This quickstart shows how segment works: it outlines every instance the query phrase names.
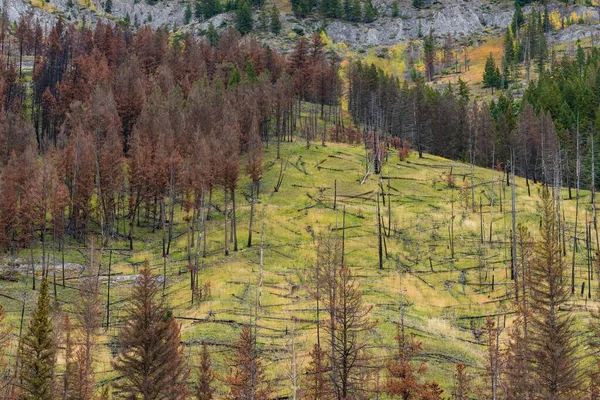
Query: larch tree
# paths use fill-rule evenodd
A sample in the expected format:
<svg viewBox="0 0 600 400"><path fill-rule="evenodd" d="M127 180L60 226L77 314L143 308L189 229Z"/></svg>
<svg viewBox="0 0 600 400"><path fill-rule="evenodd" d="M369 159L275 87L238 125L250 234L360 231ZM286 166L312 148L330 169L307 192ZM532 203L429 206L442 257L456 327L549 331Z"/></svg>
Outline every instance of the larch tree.
<svg viewBox="0 0 600 400"><path fill-rule="evenodd" d="M53 339L53 326L51 318L50 301L47 279L43 279L40 288L36 307L33 313L26 332L20 344L20 359L19 372L21 399L26 400L51 400L55 399L54 385L56 358L56 345Z"/></svg>
<svg viewBox="0 0 600 400"><path fill-rule="evenodd" d="M132 290L132 298L127 310L124 325L119 332L120 351L113 363L113 369L123 377L114 384L117 398L166 399L185 399L189 393L186 384L188 373L180 340L180 328L159 292L159 286L152 274L147 260L142 267Z"/></svg>

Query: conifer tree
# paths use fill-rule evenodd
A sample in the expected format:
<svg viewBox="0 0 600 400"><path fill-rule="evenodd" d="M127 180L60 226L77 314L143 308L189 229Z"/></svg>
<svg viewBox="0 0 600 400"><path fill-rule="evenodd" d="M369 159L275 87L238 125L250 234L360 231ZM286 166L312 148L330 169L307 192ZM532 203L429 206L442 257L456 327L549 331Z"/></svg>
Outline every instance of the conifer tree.
<svg viewBox="0 0 600 400"><path fill-rule="evenodd" d="M212 400L214 395L215 390L213 386L216 377L212 369L211 359L205 342L202 346L201 361L196 378L196 385L195 396L197 400Z"/></svg>
<svg viewBox="0 0 600 400"><path fill-rule="evenodd" d="M255 340L250 326L245 326L242 331L238 340L236 343L234 352L228 361L230 372L226 378L226 382L229 387L230 392L228 398L232 400L248 399L261 400L268 400L271 393L270 389L265 380L264 369L259 358Z"/></svg>
<svg viewBox="0 0 600 400"><path fill-rule="evenodd" d="M282 25L280 19L280 14L279 10L275 4L273 4L271 8L270 17L270 29L271 33L278 35L281 31Z"/></svg>
<svg viewBox="0 0 600 400"><path fill-rule="evenodd" d="M329 376L328 377L329 365L326 355L318 344L315 342L313 349L310 353L310 361L305 373L305 378L303 384L303 394L302 398L316 400L325 400L330 399L333 394L333 390Z"/></svg>
<svg viewBox="0 0 600 400"><path fill-rule="evenodd" d="M405 400L415 400L419 399L436 400L441 399L442 391L436 382L424 381L423 376L426 371L426 365L423 363L415 363L412 359L422 352L421 343L415 340L414 336L407 337L403 326L400 326L396 338L398 345L398 352L396 357L388 363L388 379L385 385L385 392L394 398L399 398Z"/></svg>
<svg viewBox="0 0 600 400"><path fill-rule="evenodd" d="M192 15L192 12L191 5L189 2L186 6L184 14L184 22L186 25L190 23Z"/></svg>
<svg viewBox="0 0 600 400"><path fill-rule="evenodd" d="M236 28L241 35L245 35L252 31L253 27L253 20L252 9L248 1L249 0L242 0L241 4L237 10L236 15L235 24Z"/></svg>
<svg viewBox="0 0 600 400"><path fill-rule="evenodd" d="M327 18L339 18L341 15L340 0L322 0L320 4L320 11L321 15Z"/></svg>
<svg viewBox="0 0 600 400"><path fill-rule="evenodd" d="M539 242L536 243L531 268L531 280L536 284L531 286L531 306L532 310L531 327L531 334L535 364L534 371L537 392L541 398L551 399L568 398L572 397L578 389L579 379L578 363L576 358L575 333L573 329L574 318L564 308L568 300L570 290L566 276L566 267L561 250L555 205L547 187L542 191L542 223Z"/></svg>
<svg viewBox="0 0 600 400"><path fill-rule="evenodd" d="M364 22L369 23L374 21L376 17L377 13L377 12L371 0L365 0L364 5Z"/></svg>
<svg viewBox="0 0 600 400"><path fill-rule="evenodd" d="M500 88L500 74L493 55L491 52L486 61L483 77L483 87L488 88L492 88L492 94L494 88Z"/></svg>
<svg viewBox="0 0 600 400"><path fill-rule="evenodd" d="M212 47L216 46L216 45L219 40L219 35L212 22L210 22L208 27L207 36L208 39Z"/></svg>
<svg viewBox="0 0 600 400"><path fill-rule="evenodd" d="M36 307L20 346L20 386L22 393L20 397L24 400L54 400L54 371L56 360L56 350L53 338L53 326L50 315L50 299L47 279L43 278L41 285Z"/></svg>
<svg viewBox="0 0 600 400"><path fill-rule="evenodd" d="M393 18L397 18L399 15L399 7L398 0L394 0L392 4L392 16Z"/></svg>
<svg viewBox="0 0 600 400"><path fill-rule="evenodd" d="M112 0L106 0L104 7L105 12L109 14L112 13Z"/></svg>
<svg viewBox="0 0 600 400"><path fill-rule="evenodd" d="M180 341L180 328L159 292L159 284L152 275L148 262L145 261L132 290L132 298L127 310L126 321L119 334L120 351L113 363L113 368L122 378L114 384L118 396L125 398L155 399L159 398L180 399L186 398L187 394L186 381L188 374Z"/></svg>

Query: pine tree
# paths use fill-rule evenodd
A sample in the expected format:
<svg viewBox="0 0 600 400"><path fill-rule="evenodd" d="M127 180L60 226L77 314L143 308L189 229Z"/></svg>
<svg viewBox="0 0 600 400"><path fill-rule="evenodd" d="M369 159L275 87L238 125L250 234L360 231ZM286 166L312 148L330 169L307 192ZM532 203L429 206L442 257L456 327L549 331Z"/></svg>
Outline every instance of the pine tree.
<svg viewBox="0 0 600 400"><path fill-rule="evenodd" d="M422 0L412 0L412 6L418 9L422 8L424 5L424 1Z"/></svg>
<svg viewBox="0 0 600 400"><path fill-rule="evenodd" d="M265 32L269 30L269 11L268 11L266 6L262 6L259 12L256 28L257 29L261 31Z"/></svg>
<svg viewBox="0 0 600 400"><path fill-rule="evenodd" d="M372 0L365 0L364 5L364 22L367 23L373 22L376 18L377 12L371 1Z"/></svg>
<svg viewBox="0 0 600 400"><path fill-rule="evenodd" d="M104 7L105 12L109 14L112 13L112 0L106 0Z"/></svg>
<svg viewBox="0 0 600 400"><path fill-rule="evenodd" d="M248 399L261 400L269 400L271 392L265 380L264 369L258 355L255 339L249 326L245 326L242 330L239 339L236 343L234 352L228 361L230 372L226 378L226 382L229 387L230 392L228 398L232 400Z"/></svg>
<svg viewBox="0 0 600 400"><path fill-rule="evenodd" d="M219 35L214 26L210 21L207 32L207 34L206 34L211 46L215 47L219 40Z"/></svg>
<svg viewBox="0 0 600 400"><path fill-rule="evenodd" d="M245 35L251 32L253 28L253 22L252 9L248 1L249 0L243 0L236 12L236 16L235 23L236 28L241 35Z"/></svg>
<svg viewBox="0 0 600 400"><path fill-rule="evenodd" d="M53 340L53 326L50 315L50 297L48 291L48 283L45 277L41 284L37 304L20 347L20 373L22 396L22 400L54 400L54 371L56 360L56 349Z"/></svg>
<svg viewBox="0 0 600 400"><path fill-rule="evenodd" d="M426 74L427 81L431 81L433 79L434 71L435 56L436 50L435 41L433 37L433 33L431 30L429 34L423 41L423 47L424 59Z"/></svg>
<svg viewBox="0 0 600 400"><path fill-rule="evenodd" d="M271 8L270 17L270 31L274 34L278 35L281 31L282 25L280 19L280 13L276 5L274 3Z"/></svg>
<svg viewBox="0 0 600 400"><path fill-rule="evenodd" d="M191 3L187 3L184 14L184 22L186 25L190 23L192 15Z"/></svg>
<svg viewBox="0 0 600 400"><path fill-rule="evenodd" d="M394 0L392 4L392 16L393 18L397 18L399 15L399 9L398 0Z"/></svg>
<svg viewBox="0 0 600 400"><path fill-rule="evenodd" d="M308 14L312 12L313 4L312 0L291 0L292 10L293 14L298 18L304 18L308 16Z"/></svg>
<svg viewBox="0 0 600 400"><path fill-rule="evenodd" d="M518 32L519 28L523 25L524 21L524 15L519 0L515 0L515 10L513 15L513 19L511 24L512 26L513 32Z"/></svg>
<svg viewBox="0 0 600 400"><path fill-rule="evenodd" d="M196 385L195 396L197 400L212 400L214 395L215 390L213 386L216 378L212 368L211 359L206 344L202 344L201 361L196 378Z"/></svg>
<svg viewBox="0 0 600 400"><path fill-rule="evenodd" d="M531 286L531 306L532 310L531 327L531 334L535 364L534 371L536 384L536 391L540 397L548 399L573 398L579 387L579 371L576 352L574 325L573 316L564 308L568 301L570 291L566 273L566 267L561 250L554 202L546 185L542 193L542 223L539 242L536 243L531 268L531 280L536 284Z"/></svg>
<svg viewBox="0 0 600 400"><path fill-rule="evenodd" d="M233 64L232 69L229 75L228 86L229 87L233 88L237 87L240 83L241 81L241 77L237 64Z"/></svg>
<svg viewBox="0 0 600 400"><path fill-rule="evenodd" d="M340 3L339 0L322 0L320 4L320 11L321 15L327 18L339 18L341 15Z"/></svg>
<svg viewBox="0 0 600 400"><path fill-rule="evenodd" d="M188 371L185 365L183 349L180 343L180 328L159 293L159 286L156 280L152 275L146 260L132 289L132 298L128 307L125 322L119 333L120 351L113 363L113 369L123 378L114 384L116 391L121 397L132 398L154 399L159 398L182 399L187 396L186 380L188 375Z"/></svg>

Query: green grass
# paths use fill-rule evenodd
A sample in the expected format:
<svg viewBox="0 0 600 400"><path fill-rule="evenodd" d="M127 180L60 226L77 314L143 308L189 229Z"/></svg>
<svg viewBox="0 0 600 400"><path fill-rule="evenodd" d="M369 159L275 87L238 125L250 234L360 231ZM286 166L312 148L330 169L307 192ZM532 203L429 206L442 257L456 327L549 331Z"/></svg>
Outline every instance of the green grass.
<svg viewBox="0 0 600 400"><path fill-rule="evenodd" d="M211 297L199 304L190 305L184 213L177 205L175 239L167 269L168 300L177 317L200 318L201 322L181 319L186 350L194 365L201 341L209 341L219 375L227 374L222 360L240 331L239 325L224 321L251 322L258 278L261 228L264 224L264 275L261 306L258 318L259 345L264 351L268 375L277 391L287 393L283 351L295 318L299 319L297 331L302 363L306 363L308 352L315 340L315 305L307 289L308 273L315 260L315 237L342 226L342 209L346 210L346 261L360 282L366 304L374 306L371 318L379 322L368 338L377 364L383 367L393 352L396 324L400 318L399 304L401 293L406 300L406 323L423 343L423 360L429 363L428 377L439 381L446 390L450 391L455 362L465 363L474 376L481 372L484 348L474 334L485 322L484 315L494 313L506 303L506 292L510 285L510 248L505 243L510 233L510 187L506 187L501 173L480 168L474 169L476 207L474 212L470 203L471 166L428 155L421 159L414 154L406 161L400 162L394 153L390 154L381 174L392 179L382 181L385 193L390 193L381 211L384 222L388 227L388 202L391 201L391 235L385 239L388 254L382 270L378 269L378 248L375 193L379 190L379 176L371 175L361 184L365 171L364 148L338 144L307 148L300 138L297 143L282 143L282 157L277 161L273 143L266 150L252 248L246 248L249 213L249 179L241 178L237 191L239 251L224 257L223 215L212 209L207 235L209 256L201 261L201 280L211 284ZM142 226L135 229L135 251L129 252L125 241L111 242L114 278L111 296L111 329L101 332L97 377L102 380L112 378L109 346L118 332L118 323L130 291L130 284L116 281L119 275L135 274L139 263L147 258L157 274L162 274L161 233L148 227L142 210ZM22 293L27 291L26 314L31 310L35 296L23 278L18 283L1 281L0 293L14 299L1 297L0 301L7 309L8 320L15 325L14 334L18 333ZM536 229L540 186L532 184L530 198L523 179L517 178L518 219ZM69 312L77 298L76 270L67 270L67 288L62 287L61 272L57 271L57 298L59 307ZM64 256L68 262L85 263L86 249L81 244L69 243ZM564 202L567 233L573 230L575 200ZM577 284L581 285L586 273L585 251L577 253ZM454 207L455 258L451 258L449 247L449 227ZM494 243L489 243L490 206L486 196L496 199L492 212ZM282 163L288 163L280 191L273 192ZM589 208L589 194L584 191L580 216L580 222ZM213 203L223 209L222 191L218 189L213 192ZM101 272L106 274L109 251L103 250ZM581 307L581 319L587 315L584 301L576 296L573 301ZM457 187L448 188L447 177L452 170ZM484 244L480 238L481 214L485 232ZM333 210L335 181L337 185L337 210ZM18 255L21 262L28 263L29 252ZM106 297L106 283L103 279L102 296ZM41 249L35 248L34 257L40 258ZM484 202L479 214L480 193ZM214 313L216 322L209 319L209 313ZM491 291L492 274L496 287ZM504 209L500 213L500 194ZM14 355L14 341L9 350Z"/></svg>

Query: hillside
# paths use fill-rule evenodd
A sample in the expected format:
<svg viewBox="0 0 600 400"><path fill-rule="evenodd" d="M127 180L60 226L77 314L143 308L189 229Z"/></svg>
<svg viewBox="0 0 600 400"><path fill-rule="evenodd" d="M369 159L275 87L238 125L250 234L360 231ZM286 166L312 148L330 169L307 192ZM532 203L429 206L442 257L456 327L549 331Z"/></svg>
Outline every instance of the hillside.
<svg viewBox="0 0 600 400"><path fill-rule="evenodd" d="M429 364L428 376L439 381L449 394L456 363L465 363L473 376L481 375L484 359L482 330L489 314L503 326L512 317L508 296L512 287L510 276L510 189L502 173L426 155L421 159L414 153L404 162L392 151L380 175L370 174L366 177L364 147L330 143L305 148L303 142L283 143L279 160L272 145L266 149L251 248L246 247L250 206L248 178L242 179L237 188L237 237L239 249L224 257L224 222L222 193L215 189L207 229L207 258L201 258L200 281L211 286L209 297L192 305L188 267L188 228L186 212L176 206L173 249L165 261L161 255L161 229L153 229L143 212L134 235L134 251L127 250L127 240L112 241L102 249L98 234L93 238L94 260L89 260L90 246L69 242L64 253L49 250L51 282L55 282L53 295L60 308L71 312L83 266L94 262L101 277L102 298L106 300L109 268L111 279L109 330L103 331L96 370L101 385L112 378L110 355L117 347L116 337L131 285L141 261L148 259L156 276L166 272L165 292L176 319L182 324L185 352L196 366L200 343L207 342L214 357L218 374L228 372L222 360L244 324L253 322L258 282L262 281L257 319L258 341L273 385L282 396L290 393L284 367L289 357L286 347L295 331L302 365L306 364L308 351L315 341L315 303L310 294L310 272L316 260L315 244L320 235L344 235L346 262L359 281L365 302L374 307L368 318L378 323L368 337L369 349L374 355L372 366L384 367L394 348L393 340L403 308L407 326L423 344L422 360ZM26 316L34 303L36 292L30 291L31 280L23 275L29 268L29 251L24 251L15 258L4 258L0 293L10 321L18 328L23 297ZM522 178L515 179L517 220L537 236L540 185L530 185L531 197ZM585 324L590 306L578 293L570 299L580 332L587 332ZM588 282L586 251L582 244L577 253L576 287ZM575 200L568 200L566 191L562 194L566 236L572 236ZM379 269L377 209L377 193L383 193L380 203L383 237L383 269ZM591 198L584 191L579 203L587 210ZM588 211L580 211L580 221L589 219ZM42 253L38 246L32 256L38 261ZM592 298L596 299L597 283L593 280ZM566 240L567 253L571 254L572 240ZM14 354L16 341L11 342L9 354ZM265 271L260 272L260 258Z"/></svg>

